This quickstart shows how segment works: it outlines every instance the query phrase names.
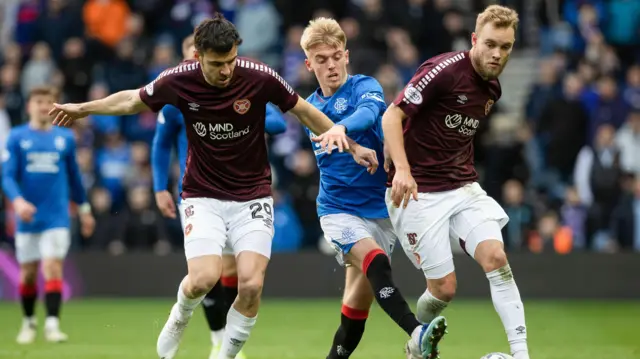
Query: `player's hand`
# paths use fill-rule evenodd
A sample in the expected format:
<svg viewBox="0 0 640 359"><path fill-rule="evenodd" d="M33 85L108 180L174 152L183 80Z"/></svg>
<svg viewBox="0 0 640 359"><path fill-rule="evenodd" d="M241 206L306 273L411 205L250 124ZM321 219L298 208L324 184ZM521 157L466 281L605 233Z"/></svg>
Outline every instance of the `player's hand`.
<svg viewBox="0 0 640 359"><path fill-rule="evenodd" d="M60 104L54 103L54 107L50 110L49 115L54 117L53 124L58 126L67 127L71 126L75 120L81 119L87 116L89 113L81 110L81 104Z"/></svg>
<svg viewBox="0 0 640 359"><path fill-rule="evenodd" d="M79 217L81 228L80 226L81 233L84 238L88 238L92 236L94 232L96 224L95 220L92 214L90 213L84 213L79 215Z"/></svg>
<svg viewBox="0 0 640 359"><path fill-rule="evenodd" d="M392 162L390 154L386 146L384 146L384 171L388 173L390 169Z"/></svg>
<svg viewBox="0 0 640 359"><path fill-rule="evenodd" d="M397 168L392 183L391 199L394 205L398 209L402 204L405 209L407 206L412 196L417 202L418 198L418 194L417 185L409 170L399 170Z"/></svg>
<svg viewBox="0 0 640 359"><path fill-rule="evenodd" d="M171 194L166 190L164 191L160 191L155 193L156 203L159 209L163 216L174 219L176 218L176 208L174 200Z"/></svg>
<svg viewBox="0 0 640 359"><path fill-rule="evenodd" d="M358 145L354 145L351 151L354 159L358 164L362 166L367 167L367 172L371 174L375 173L379 165L376 152L374 150Z"/></svg>
<svg viewBox="0 0 640 359"><path fill-rule="evenodd" d="M17 214L22 221L28 223L32 221L34 215L37 211L36 207L31 203L27 201L23 198L19 197L14 200L13 203L14 209Z"/></svg>
<svg viewBox="0 0 640 359"><path fill-rule="evenodd" d="M335 145L340 153L344 152L345 150L349 150L349 144L347 140L346 129L343 125L334 125L331 129L324 133L311 139L315 142L321 144L321 149L325 149L328 154L332 154L331 153Z"/></svg>

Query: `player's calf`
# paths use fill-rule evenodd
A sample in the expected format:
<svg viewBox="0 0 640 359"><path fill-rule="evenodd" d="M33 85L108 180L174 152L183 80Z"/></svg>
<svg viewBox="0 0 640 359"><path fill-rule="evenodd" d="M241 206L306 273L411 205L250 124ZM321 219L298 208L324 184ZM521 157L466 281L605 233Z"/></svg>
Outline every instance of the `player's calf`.
<svg viewBox="0 0 640 359"><path fill-rule="evenodd" d="M236 259L233 254L223 254L222 259L222 274L221 281L226 304L225 315L235 300L238 294L238 279L237 272Z"/></svg>
<svg viewBox="0 0 640 359"><path fill-rule="evenodd" d="M490 285L492 300L495 308L502 321L514 357L518 359L528 359L528 351L524 307L512 271L505 254L499 224L494 221L488 221L476 227L468 236L466 242L470 244L471 254L481 266L485 272Z"/></svg>
<svg viewBox="0 0 640 359"><path fill-rule="evenodd" d="M238 295L234 303L229 310L227 317L227 325L225 329L225 338L223 341L219 356L220 359L231 359L236 357L249 337L252 329L257 320L257 316L263 285L265 272L268 264L269 258L262 254L248 250L238 252L237 260L238 280ZM263 243L270 242L270 235L263 232L255 232L250 235L259 242Z"/></svg>
<svg viewBox="0 0 640 359"><path fill-rule="evenodd" d="M63 260L58 258L45 258L42 262L43 272L45 279L45 304L47 316L45 322L45 336L48 341L55 342L67 341L67 335L61 332L59 322L62 303L63 279Z"/></svg>
<svg viewBox="0 0 640 359"><path fill-rule="evenodd" d="M363 335L370 307L374 299L371 286L368 280L357 267L351 266L346 268L346 276L345 287L341 312L341 320L340 325L334 336L334 339L327 359L344 359L350 357L357 347Z"/></svg>
<svg viewBox="0 0 640 359"><path fill-rule="evenodd" d="M21 279L19 287L19 291L23 313L23 322L20 331L16 340L19 344L29 344L35 341L37 330L35 314L35 305L37 301L37 287L36 283L37 277L38 263L35 262L21 264Z"/></svg>

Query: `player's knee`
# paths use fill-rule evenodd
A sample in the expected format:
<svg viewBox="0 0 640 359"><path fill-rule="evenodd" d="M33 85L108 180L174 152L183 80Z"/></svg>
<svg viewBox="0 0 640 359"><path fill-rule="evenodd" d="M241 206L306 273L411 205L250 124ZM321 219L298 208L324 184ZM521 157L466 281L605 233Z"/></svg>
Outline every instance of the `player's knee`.
<svg viewBox="0 0 640 359"><path fill-rule="evenodd" d="M21 283L24 284L28 285L35 284L37 280L37 265L23 265L21 268L20 275Z"/></svg>
<svg viewBox="0 0 640 359"><path fill-rule="evenodd" d="M452 273L440 279L428 279L428 288L432 295L437 298L441 300L446 302L450 302L454 297L456 293L457 285L457 280L455 275L456 274Z"/></svg>
<svg viewBox="0 0 640 359"><path fill-rule="evenodd" d="M212 272L197 272L195 273L189 273L189 279L191 292L197 295L202 295L209 292L215 285L219 279L219 276Z"/></svg>
<svg viewBox="0 0 640 359"><path fill-rule="evenodd" d="M480 264L485 272L490 272L506 266L508 262L506 254L502 247L495 246L488 251L483 255L482 260Z"/></svg>
<svg viewBox="0 0 640 359"><path fill-rule="evenodd" d="M56 259L45 259L42 263L42 269L45 280L49 280L62 279L63 273L63 261Z"/></svg>
<svg viewBox="0 0 640 359"><path fill-rule="evenodd" d="M239 278L238 287L238 295L241 301L245 302L248 304L255 302L260 298L262 292L263 286L263 280L256 276L249 278Z"/></svg>

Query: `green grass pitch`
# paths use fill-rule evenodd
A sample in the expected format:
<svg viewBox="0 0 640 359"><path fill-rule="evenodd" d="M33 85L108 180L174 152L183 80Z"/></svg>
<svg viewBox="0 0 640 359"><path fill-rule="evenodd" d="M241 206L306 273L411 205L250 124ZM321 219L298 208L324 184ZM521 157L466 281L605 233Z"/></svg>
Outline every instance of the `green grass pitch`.
<svg viewBox="0 0 640 359"><path fill-rule="evenodd" d="M70 336L70 341L62 344L46 344L40 335L37 343L29 346L20 346L14 342L21 319L18 303L0 302L0 359L154 359L156 338L172 304L170 300L113 300L71 301L64 306L62 321L63 328ZM532 359L635 359L640 358L640 302L595 301L527 301L525 305L527 315L529 343ZM321 359L325 358L339 319L340 300L306 301L265 300L257 324L245 349L250 359ZM483 354L494 351L509 352L503 329L490 301L466 301L460 300L451 305L445 313L449 322L449 333L441 343L442 359L479 359ZM378 308L374 308L367 324L367 332L352 359L404 359L402 349L407 336ZM199 308L188 329L177 358L207 359L210 349L209 334L202 313ZM41 316L44 310L40 304L37 311ZM39 325L44 322L40 316Z"/></svg>

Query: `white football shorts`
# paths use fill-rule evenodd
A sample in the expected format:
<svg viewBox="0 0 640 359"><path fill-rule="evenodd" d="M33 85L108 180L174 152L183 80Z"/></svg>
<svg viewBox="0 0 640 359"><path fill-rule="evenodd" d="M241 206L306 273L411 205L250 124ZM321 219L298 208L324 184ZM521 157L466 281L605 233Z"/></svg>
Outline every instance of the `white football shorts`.
<svg viewBox="0 0 640 359"><path fill-rule="evenodd" d="M187 259L205 255L222 255L226 246L227 252L237 254L245 250L255 252L270 258L274 229L273 199L269 197L243 202L221 200L210 198L188 198L181 201L179 208L183 225L185 253ZM251 235L252 232L260 232L260 235Z"/></svg>
<svg viewBox="0 0 640 359"><path fill-rule="evenodd" d="M324 233L324 237L336 252L336 258L340 265L348 265L345 261L344 257L355 243L365 238L372 238L387 254L390 258L397 239L391 223L389 219L367 219L348 214L331 214L320 217L320 221L321 227Z"/></svg>
<svg viewBox="0 0 640 359"><path fill-rule="evenodd" d="M508 223L508 216L499 204L492 198L488 196L478 183L472 183L451 191L418 194L418 201L411 199L406 209L394 207L391 198L391 188L387 188L386 201L391 221L407 256L417 268L422 269L427 279L440 279L454 271L454 265L450 239L459 241L464 251L472 258L479 243L485 240L492 239L502 241L501 229Z"/></svg>
<svg viewBox="0 0 640 359"><path fill-rule="evenodd" d="M36 233L16 233L15 237L16 255L17 260L20 264L34 262L44 259L64 259L69 251L71 240L70 232L69 228L55 228Z"/></svg>
<svg viewBox="0 0 640 359"><path fill-rule="evenodd" d="M184 223L185 225L184 213L183 206L182 208L181 203L178 203L178 211L180 215L180 219L182 228L184 235ZM232 250L231 246L227 243L223 249L222 251L222 255L234 255L233 248Z"/></svg>

